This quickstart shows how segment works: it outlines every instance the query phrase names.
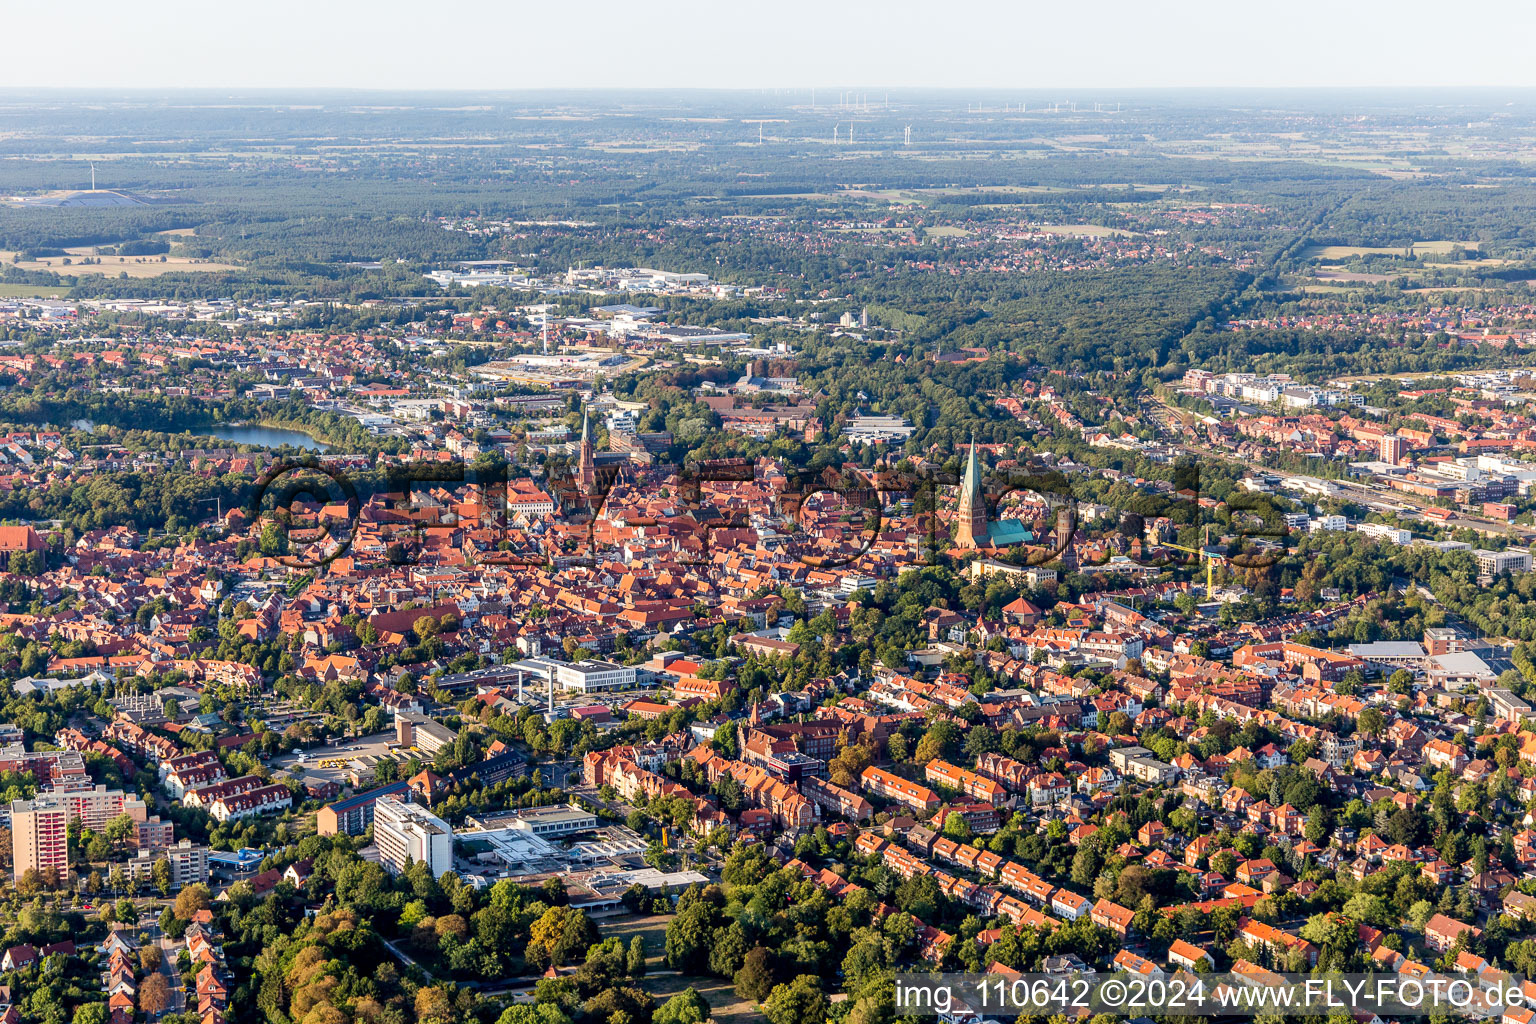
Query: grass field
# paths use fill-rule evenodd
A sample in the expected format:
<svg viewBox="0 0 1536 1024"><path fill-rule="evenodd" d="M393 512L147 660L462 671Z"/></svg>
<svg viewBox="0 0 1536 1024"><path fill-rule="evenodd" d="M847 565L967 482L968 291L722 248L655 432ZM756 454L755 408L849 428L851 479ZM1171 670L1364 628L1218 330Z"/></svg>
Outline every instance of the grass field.
<svg viewBox="0 0 1536 1024"><path fill-rule="evenodd" d="M63 297L69 290L67 286L54 286L0 283L0 298L44 298Z"/></svg>
<svg viewBox="0 0 1536 1024"><path fill-rule="evenodd" d="M1356 273L1334 268L1323 268L1315 271L1315 277L1320 280L1328 281L1368 283L1376 283L1393 280L1395 275L1384 274Z"/></svg>
<svg viewBox="0 0 1536 1024"><path fill-rule="evenodd" d="M1133 233L1122 230L1098 225L1081 224L1077 225L1044 224L1038 226L1037 230L1048 233L1084 237L1110 237L1115 236L1128 237Z"/></svg>
<svg viewBox="0 0 1536 1024"><path fill-rule="evenodd" d="M663 975L643 979L643 989L649 993L659 1006L672 996L689 988L694 988L710 1005L712 1018L720 1024L763 1020L753 1003L738 998L731 983L718 978L675 975Z"/></svg>
<svg viewBox="0 0 1536 1024"><path fill-rule="evenodd" d="M648 974L641 985L660 1005L673 995L692 987L710 1004L713 1018L722 1024L762 1019L754 1005L738 998L730 981L706 976L692 976L668 973L664 958L666 927L675 915L640 915L597 921L597 927L602 938L617 937L627 946L634 935L641 935L646 950Z"/></svg>
<svg viewBox="0 0 1536 1024"><path fill-rule="evenodd" d="M1403 249L1388 247L1338 246L1321 246L1308 249L1305 254L1309 258L1329 260L1345 259L1356 256L1371 255L1403 256ZM1413 254L1439 255L1449 253L1458 246L1469 251L1476 251L1480 243L1467 241L1436 240L1436 241L1415 242L1412 247Z"/></svg>
<svg viewBox="0 0 1536 1024"><path fill-rule="evenodd" d="M65 257L54 257L16 262L12 265L24 270L43 270L72 275L99 274L115 276L126 273L130 278L151 278L174 272L215 272L240 270L236 265L172 256L155 256L133 257L102 256L99 264L81 265L79 258L96 255L96 247L82 246L64 249L71 261L69 265L64 264ZM10 263L16 252L0 250L0 261Z"/></svg>
<svg viewBox="0 0 1536 1024"><path fill-rule="evenodd" d="M603 938L619 936L627 946L634 935L641 935L645 944L648 967L664 967L660 959L664 953L666 928L675 915L634 915L597 921L598 931Z"/></svg>

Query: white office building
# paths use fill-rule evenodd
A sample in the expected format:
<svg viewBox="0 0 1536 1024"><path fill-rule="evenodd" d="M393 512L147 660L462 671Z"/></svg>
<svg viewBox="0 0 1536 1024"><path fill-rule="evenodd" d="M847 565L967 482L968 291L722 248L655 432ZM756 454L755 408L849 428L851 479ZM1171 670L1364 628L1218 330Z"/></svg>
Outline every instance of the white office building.
<svg viewBox="0 0 1536 1024"><path fill-rule="evenodd" d="M1356 531L1361 534L1400 545L1406 545L1410 543L1413 537L1409 530L1385 524L1369 522L1362 522L1356 527Z"/></svg>
<svg viewBox="0 0 1536 1024"><path fill-rule="evenodd" d="M416 804L400 800L397 794L385 794L376 801L374 815L374 839L380 853L380 863L393 874L400 874L411 861L425 863L433 877L438 877L453 868L453 830L446 822Z"/></svg>
<svg viewBox="0 0 1536 1024"><path fill-rule="evenodd" d="M1485 575L1495 576L1505 572L1522 573L1530 571L1532 566L1531 553L1525 550L1509 549L1497 551L1479 549L1472 552L1478 563L1480 572Z"/></svg>

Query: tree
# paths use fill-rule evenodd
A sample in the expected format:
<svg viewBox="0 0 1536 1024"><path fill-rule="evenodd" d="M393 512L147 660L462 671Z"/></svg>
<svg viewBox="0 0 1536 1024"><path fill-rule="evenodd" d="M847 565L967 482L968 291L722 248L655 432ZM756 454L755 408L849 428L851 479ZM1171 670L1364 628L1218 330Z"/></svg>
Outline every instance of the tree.
<svg viewBox="0 0 1536 1024"><path fill-rule="evenodd" d="M850 788L856 785L863 771L873 763L873 754L868 746L861 744L848 744L828 764L830 781L835 785Z"/></svg>
<svg viewBox="0 0 1536 1024"><path fill-rule="evenodd" d="M942 719L932 723L918 743L913 758L921 766L937 758L946 758L959 741L959 732L954 723Z"/></svg>
<svg viewBox="0 0 1536 1024"><path fill-rule="evenodd" d="M276 522L269 522L262 529L258 545L260 553L265 557L276 557L288 554L289 550L289 540L287 530Z"/></svg>
<svg viewBox="0 0 1536 1024"><path fill-rule="evenodd" d="M570 1018L553 1002L533 1004L515 1004L504 1010L495 1024L570 1024Z"/></svg>
<svg viewBox="0 0 1536 1024"><path fill-rule="evenodd" d="M1100 872L1102 861L1096 845L1085 843L1079 847L1073 858L1071 869L1071 877L1074 883L1083 886L1092 886Z"/></svg>
<svg viewBox="0 0 1536 1024"><path fill-rule="evenodd" d="M173 876L170 864L167 858L157 858L152 867L152 875L153 883L162 896L168 896L173 886Z"/></svg>
<svg viewBox="0 0 1536 1024"><path fill-rule="evenodd" d="M1321 843L1328 834L1328 827L1325 809L1320 805L1313 807L1306 816L1304 826L1304 835L1307 840L1315 844Z"/></svg>
<svg viewBox="0 0 1536 1024"><path fill-rule="evenodd" d="M157 972L146 977L138 990L138 1004L141 1011L147 1016L153 1016L162 1012L170 1006L171 994L169 985L163 973Z"/></svg>
<svg viewBox="0 0 1536 1024"><path fill-rule="evenodd" d="M1355 921L1376 927L1387 927L1393 923L1392 916L1386 904L1380 897L1361 892L1350 898L1343 907L1343 913Z"/></svg>
<svg viewBox="0 0 1536 1024"><path fill-rule="evenodd" d="M146 974L158 971L163 961L163 956L159 946L148 944L140 948L139 956L141 971Z"/></svg>
<svg viewBox="0 0 1536 1024"><path fill-rule="evenodd" d="M711 932L709 907L695 903L683 909L669 924L666 931L665 956L669 966L685 973L701 973L705 968L708 961Z"/></svg>
<svg viewBox="0 0 1536 1024"><path fill-rule="evenodd" d="M17 880L17 888L19 893L24 896L35 896L47 887L47 881L41 871L36 868L28 868Z"/></svg>
<svg viewBox="0 0 1536 1024"><path fill-rule="evenodd" d="M118 853L122 851L130 837L135 836L137 829L137 823L131 815L125 813L108 820L103 829L103 833L112 845L114 853Z"/></svg>
<svg viewBox="0 0 1536 1024"><path fill-rule="evenodd" d="M201 883L193 883L183 888L178 894L174 904L176 917L184 921L190 921L200 911L211 907L211 894L207 886Z"/></svg>
<svg viewBox="0 0 1536 1024"><path fill-rule="evenodd" d="M690 987L674 995L655 1012L652 1019L653 1024L701 1024L710 1018L710 1005L694 988Z"/></svg>
<svg viewBox="0 0 1536 1024"><path fill-rule="evenodd" d="M771 953L765 947L757 946L748 952L742 966L733 979L736 993L743 999L758 1003L769 996L774 986L774 977L771 965Z"/></svg>
<svg viewBox="0 0 1536 1024"><path fill-rule="evenodd" d="M569 907L550 907L530 928L530 937L525 950L525 958L536 966L558 966L567 962L578 952L586 949L599 939L596 929L584 911Z"/></svg>
<svg viewBox="0 0 1536 1024"><path fill-rule="evenodd" d="M632 978L643 977L646 971L646 959L644 938L640 935L636 935L631 938L627 954L626 973Z"/></svg>
<svg viewBox="0 0 1536 1024"><path fill-rule="evenodd" d="M945 818L943 832L946 837L962 843L967 842L972 838L972 831L964 816L959 811L952 811Z"/></svg>
<svg viewBox="0 0 1536 1024"><path fill-rule="evenodd" d="M827 1018L828 1004L819 979L812 975L801 974L792 983L779 985L774 988L763 1006L763 1011L770 1024L824 1024Z"/></svg>

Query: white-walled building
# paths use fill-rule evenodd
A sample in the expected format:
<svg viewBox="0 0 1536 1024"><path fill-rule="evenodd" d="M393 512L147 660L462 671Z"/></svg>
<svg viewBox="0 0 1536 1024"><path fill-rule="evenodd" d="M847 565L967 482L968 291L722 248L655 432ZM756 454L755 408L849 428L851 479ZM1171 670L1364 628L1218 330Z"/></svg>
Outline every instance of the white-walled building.
<svg viewBox="0 0 1536 1024"><path fill-rule="evenodd" d="M393 874L400 874L410 861L425 863L433 877L437 877L453 868L453 830L445 821L418 805L401 800L398 794L386 794L376 801L374 811L374 839L380 851L380 863Z"/></svg>

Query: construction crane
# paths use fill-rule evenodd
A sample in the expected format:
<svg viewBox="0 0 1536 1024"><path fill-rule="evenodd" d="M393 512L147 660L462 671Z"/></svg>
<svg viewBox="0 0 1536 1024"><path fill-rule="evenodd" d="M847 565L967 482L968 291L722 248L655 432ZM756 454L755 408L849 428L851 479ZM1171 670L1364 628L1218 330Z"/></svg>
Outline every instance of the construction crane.
<svg viewBox="0 0 1536 1024"><path fill-rule="evenodd" d="M1165 542L1158 542L1156 546L1165 547L1192 554L1206 562L1207 579L1206 584L1206 596L1208 601L1214 598L1214 571L1215 557L1208 552L1210 524L1207 524L1204 529L1202 547L1197 549L1175 543Z"/></svg>

